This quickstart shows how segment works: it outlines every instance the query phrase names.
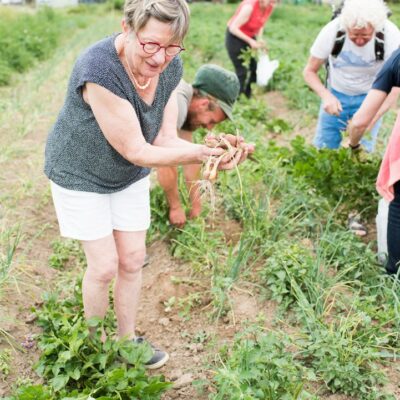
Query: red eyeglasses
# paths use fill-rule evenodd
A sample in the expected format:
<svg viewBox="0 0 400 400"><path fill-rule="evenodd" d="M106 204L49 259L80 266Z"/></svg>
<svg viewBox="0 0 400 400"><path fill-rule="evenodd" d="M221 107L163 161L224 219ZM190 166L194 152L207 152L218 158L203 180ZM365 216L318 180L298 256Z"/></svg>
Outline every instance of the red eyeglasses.
<svg viewBox="0 0 400 400"><path fill-rule="evenodd" d="M178 55L180 52L186 50L179 45L175 45L163 46L158 43L154 42L142 42L139 37L137 33L136 32L136 36L138 41L142 47L144 52L148 54L154 54L158 52L162 48L166 49L165 50L165 54L168 56L172 57Z"/></svg>

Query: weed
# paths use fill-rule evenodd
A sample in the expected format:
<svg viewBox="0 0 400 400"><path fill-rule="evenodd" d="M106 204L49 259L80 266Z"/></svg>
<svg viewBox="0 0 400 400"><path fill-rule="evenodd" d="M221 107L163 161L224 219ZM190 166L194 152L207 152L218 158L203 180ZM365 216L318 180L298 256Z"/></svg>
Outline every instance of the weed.
<svg viewBox="0 0 400 400"><path fill-rule="evenodd" d="M243 277L246 270L251 269L253 255L254 257L255 240L246 238L243 234L238 243L234 248L230 248L227 257L221 262L214 267L213 273L211 293L213 297L212 302L214 309L213 316L218 319L220 317L224 315L232 308L231 305L229 295L235 283L241 277Z"/></svg>
<svg viewBox="0 0 400 400"><path fill-rule="evenodd" d="M266 126L267 130L272 132L276 134L280 134L290 132L293 128L290 123L280 118L274 118L267 121Z"/></svg>
<svg viewBox="0 0 400 400"><path fill-rule="evenodd" d="M371 282L371 278L379 272L376 256L372 250L371 245L367 245L352 233L344 230L342 227L328 227L320 238L318 245L318 255L323 258L326 264L336 270L341 272L344 278L354 280L361 280L367 282Z"/></svg>
<svg viewBox="0 0 400 400"><path fill-rule="evenodd" d="M179 314L183 319L188 320L190 319L190 312L191 312L193 308L200 306L202 303L202 299L203 293L202 293L195 292L191 293L187 296L183 298L179 298L177 301L177 305L179 309L180 309Z"/></svg>
<svg viewBox="0 0 400 400"><path fill-rule="evenodd" d="M199 219L188 222L183 229L178 231L176 235L172 240L171 247L172 254L176 257L191 262L195 272L204 272L211 269L218 261L218 248L223 247L223 237L221 232L211 232L207 230L206 221Z"/></svg>
<svg viewBox="0 0 400 400"><path fill-rule="evenodd" d="M16 227L5 229L0 232L0 248L4 250L0 250L0 296L2 295L3 289L8 283L13 282L17 285L17 273L12 273L13 269L13 264L17 248L22 236L21 231L19 226Z"/></svg>
<svg viewBox="0 0 400 400"><path fill-rule="evenodd" d="M383 385L386 381L384 374L378 364L379 356L373 345L374 329L370 327L371 320L363 313L350 313L347 317L341 318L328 325L322 324L315 325L312 331L308 332L308 338L305 343L305 348L303 352L303 356L310 359L311 366L322 379L328 388L333 392L341 392L362 399L370 399L371 392L377 392L379 386ZM366 334L370 330L371 335Z"/></svg>
<svg viewBox="0 0 400 400"><path fill-rule="evenodd" d="M7 398L7 400L47 400L55 398L51 389L42 385L25 384L20 386L15 392L15 395Z"/></svg>
<svg viewBox="0 0 400 400"><path fill-rule="evenodd" d="M305 379L313 379L312 373L308 371L297 362L292 354L288 349L289 343L288 338L272 333L246 332L238 335L230 351L226 349L221 349L219 366L214 377L214 382L217 390L216 394L211 395L211 399L217 400L262 399L274 400L315 398L304 390Z"/></svg>
<svg viewBox="0 0 400 400"><path fill-rule="evenodd" d="M174 307L175 307L176 303L176 298L177 297L173 296L168 299L168 300L163 303L164 305L164 311L167 313L171 312Z"/></svg>
<svg viewBox="0 0 400 400"><path fill-rule="evenodd" d="M299 136L291 142L293 150L279 149L283 158L283 164L287 168L288 172L298 179L305 181L310 187L315 188L320 195L330 200L332 206L336 206L337 202L341 202L342 212L346 214L355 209L363 213L367 217L375 214L378 195L375 190L375 182L380 160L377 156L370 155L364 162L356 162L348 149L340 149L336 150L324 149L319 150L312 146L306 144L304 138Z"/></svg>
<svg viewBox="0 0 400 400"><path fill-rule="evenodd" d="M76 260L79 265L85 265L85 257L82 249L78 241L74 240L65 240L57 239L51 243L53 251L49 258L49 265L53 268L61 270L66 268L68 262L72 259Z"/></svg>
<svg viewBox="0 0 400 400"><path fill-rule="evenodd" d="M161 186L158 185L151 189L150 196L151 218L151 224L149 230L147 234L147 241L151 242L155 240L160 237L164 236L171 231L171 227L169 223L168 210L168 205L165 194Z"/></svg>
<svg viewBox="0 0 400 400"><path fill-rule="evenodd" d="M105 342L100 341L102 328L109 329L111 323L95 318L85 322L82 311L80 286L75 286L71 297L60 301L57 295L46 295L43 307L38 314L38 324L42 327L43 331L39 338L38 345L42 352L35 371L49 384L42 386L35 385L20 387L11 399L30 398L72 399L95 398L101 397L115 400L123 398L130 399L138 398L151 400L160 398L160 394L170 386L162 376L147 377L143 364L151 357L152 351L149 346L135 344L131 341L114 341L109 334ZM91 334L89 328L94 331Z"/></svg>
<svg viewBox="0 0 400 400"><path fill-rule="evenodd" d="M3 375L4 378L8 376L10 372L11 352L10 350L6 349L1 351L0 352L0 375Z"/></svg>
<svg viewBox="0 0 400 400"><path fill-rule="evenodd" d="M268 287L271 292L271 298L281 304L286 308L295 302L297 298L292 288L292 282L295 281L300 287L302 291L307 291L307 280L311 280L315 270L313 266L315 262L310 251L296 243L283 240L273 245L268 252L272 255L267 258L265 264L259 273L262 280Z"/></svg>
<svg viewBox="0 0 400 400"><path fill-rule="evenodd" d="M200 330L194 334L193 339L194 342L203 344L207 342L209 340L210 336L206 331L202 330Z"/></svg>

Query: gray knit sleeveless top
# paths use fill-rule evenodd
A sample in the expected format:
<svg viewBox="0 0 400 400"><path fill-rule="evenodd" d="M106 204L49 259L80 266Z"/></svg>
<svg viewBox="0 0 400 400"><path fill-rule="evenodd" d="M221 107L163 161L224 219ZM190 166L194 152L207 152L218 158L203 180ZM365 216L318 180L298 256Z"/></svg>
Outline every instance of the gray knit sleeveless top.
<svg viewBox="0 0 400 400"><path fill-rule="evenodd" d="M149 174L150 169L134 165L125 159L108 143L99 126L89 105L83 101L82 88L86 82L92 82L100 85L120 97L129 101L132 105L138 118L144 138L149 143L153 143L161 127L164 109L172 92L178 84L182 76L182 63L180 57L175 57L160 76L153 103L149 105L141 99L135 89L118 57L114 43L116 35L99 41L82 53L76 61L68 86L66 98L57 120L48 137L45 152L45 173L53 182L67 189L100 193L110 193L118 191L141 179Z"/></svg>

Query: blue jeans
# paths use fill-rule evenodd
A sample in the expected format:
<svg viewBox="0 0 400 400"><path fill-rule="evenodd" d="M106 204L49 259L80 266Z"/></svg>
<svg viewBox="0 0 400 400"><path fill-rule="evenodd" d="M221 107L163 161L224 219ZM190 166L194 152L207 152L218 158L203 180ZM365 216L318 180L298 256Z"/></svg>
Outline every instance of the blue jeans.
<svg viewBox="0 0 400 400"><path fill-rule="evenodd" d="M349 121L360 107L367 94L364 94L352 96L341 93L333 89L329 89L334 96L340 101L343 110L339 116L331 115L324 111L322 104L320 108L317 128L313 143L318 148L325 148L336 149L340 146L342 139L342 132L346 130ZM380 118L369 133L370 139L363 138L361 142L366 150L371 153L374 149L376 140L382 121Z"/></svg>

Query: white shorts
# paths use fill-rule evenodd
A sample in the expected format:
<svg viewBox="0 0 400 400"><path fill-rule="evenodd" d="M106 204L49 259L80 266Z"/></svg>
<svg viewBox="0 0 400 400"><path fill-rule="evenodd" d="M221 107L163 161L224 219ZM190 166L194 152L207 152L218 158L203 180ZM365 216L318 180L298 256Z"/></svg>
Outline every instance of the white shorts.
<svg viewBox="0 0 400 400"><path fill-rule="evenodd" d="M108 236L115 230L131 232L138 231L144 231L148 229L150 224L150 198L149 194L150 180L148 176L134 183L125 189L114 193L104 194L71 190L63 188L51 181L51 188L53 200L59 224L60 232L61 236L81 240L95 240Z"/></svg>

